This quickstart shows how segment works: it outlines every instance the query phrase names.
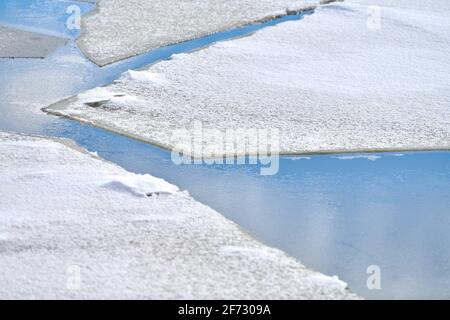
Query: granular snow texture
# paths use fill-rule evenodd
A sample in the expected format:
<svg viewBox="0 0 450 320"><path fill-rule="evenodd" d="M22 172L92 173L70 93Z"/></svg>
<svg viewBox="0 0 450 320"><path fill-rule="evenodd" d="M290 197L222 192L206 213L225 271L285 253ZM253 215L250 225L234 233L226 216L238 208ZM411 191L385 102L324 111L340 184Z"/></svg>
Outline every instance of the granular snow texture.
<svg viewBox="0 0 450 320"><path fill-rule="evenodd" d="M343 282L309 270L295 260L278 250L262 245L215 211L195 201L186 193L164 181L148 175L132 174L115 165L108 163L64 140L56 140L12 134L0 133L0 258L0 299L233 299L344 299L357 297L347 291Z"/></svg>
<svg viewBox="0 0 450 320"><path fill-rule="evenodd" d="M67 101L51 106L48 111L84 121L172 149L176 146L173 140L174 132L182 128L191 128L194 121L201 121L204 127L222 130L244 128L279 129L281 138L280 151L284 153L296 153L334 151L439 149L450 148L450 13L450 2L440 2L441 7L428 5L422 10L421 2L407 2L409 6L395 6L391 1L383 1L380 11L355 2L368 2L360 0L323 6L302 20L289 22L261 30L248 37L222 42L192 53L175 55L171 60L158 63L139 71L129 71L111 85L89 91Z"/></svg>
<svg viewBox="0 0 450 320"><path fill-rule="evenodd" d="M83 33L78 42L81 49L90 59L99 65L103 65L145 52L166 45L188 40L238 26L283 15L307 8L314 8L318 1L312 0L303 0L297 1L287 0L152 0L99 0L97 9L82 18L82 25Z"/></svg>

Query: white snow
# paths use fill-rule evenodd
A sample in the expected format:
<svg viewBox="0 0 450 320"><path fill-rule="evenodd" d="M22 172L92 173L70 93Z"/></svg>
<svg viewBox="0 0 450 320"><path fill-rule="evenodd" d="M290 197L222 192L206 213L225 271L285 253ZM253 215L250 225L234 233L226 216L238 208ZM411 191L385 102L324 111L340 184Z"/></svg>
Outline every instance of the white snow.
<svg viewBox="0 0 450 320"><path fill-rule="evenodd" d="M100 89L109 94L121 93L139 102L125 103L108 102L104 108L92 108L85 105L85 95L51 106L50 111L133 136L171 149L175 147L172 138L174 131L183 128L191 128L194 121L201 121L206 129L211 128L221 130L244 128L280 129L282 153L432 149L450 148L450 58L450 13L450 2L440 2L441 7L427 6L425 11L419 2L409 2L408 7L382 7L381 29L377 30L368 27L369 12L367 6L351 1L319 7L314 14L299 21L288 22L261 30L248 37L219 43L199 51L174 56L171 60L158 63L147 68L150 79L156 75L165 81L139 81L125 76L111 85Z"/></svg>
<svg viewBox="0 0 450 320"><path fill-rule="evenodd" d="M290 0L205 0L198 1L186 0L98 0L98 9L82 17L82 25L83 33L78 42L81 49L90 59L99 65L103 65L145 52L162 46L196 38L235 27L278 16L285 15L289 12L313 8L317 6L318 0L307 0L294 2Z"/></svg>
<svg viewBox="0 0 450 320"><path fill-rule="evenodd" d="M177 187L164 181L164 180L148 175L138 175L131 173L125 175L113 176L107 177L105 182L102 186L109 189L119 192L123 192L137 195L138 196L149 196L163 194L171 194L175 193L179 191Z"/></svg>
<svg viewBox="0 0 450 320"><path fill-rule="evenodd" d="M388 9L390 8L395 9L405 9L414 11L418 11L433 13L450 14L450 8L447 0L431 0L427 1L421 0L348 0L345 2L350 2L356 4L367 6L377 6Z"/></svg>
<svg viewBox="0 0 450 320"><path fill-rule="evenodd" d="M166 81L163 74L160 74L152 73L148 71L139 71L129 70L123 74L120 80L129 81L135 80L136 81L149 82L157 84L158 83L162 84L166 83Z"/></svg>
<svg viewBox="0 0 450 320"><path fill-rule="evenodd" d="M105 162L68 141L4 133L0 133L0 262L0 299L198 299L274 299L278 298L295 299L315 298L322 299L344 299L357 297L347 291L342 281L313 272L279 250L262 245L215 211L195 201L186 193L162 180L146 175L132 174L113 164Z"/></svg>

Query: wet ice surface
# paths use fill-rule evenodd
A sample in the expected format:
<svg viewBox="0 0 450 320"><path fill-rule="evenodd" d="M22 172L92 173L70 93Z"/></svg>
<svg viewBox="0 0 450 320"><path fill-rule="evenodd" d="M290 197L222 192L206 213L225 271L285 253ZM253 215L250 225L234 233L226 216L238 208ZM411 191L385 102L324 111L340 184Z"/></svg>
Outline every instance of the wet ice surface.
<svg viewBox="0 0 450 320"><path fill-rule="evenodd" d="M204 0L200 1L182 0L154 0L150 1L140 0L100 0L98 3L99 9L83 18L83 24L84 34L79 38L78 43L83 52L93 61L100 65L104 65L125 58L146 52L155 48L195 38L252 22L286 14L288 8L300 9L304 8L303 4L311 5L318 1L268 0Z"/></svg>
<svg viewBox="0 0 450 320"><path fill-rule="evenodd" d="M0 118L0 129L67 137L92 151L98 152L101 157L114 162L131 172L146 173L162 178L190 192L195 199L211 207L242 226L260 239L287 252L315 270L339 277L349 283L351 289L368 298L450 298L449 247L450 223L448 214L450 187L450 152L431 153L373 154L364 159L359 155L338 155L330 156L282 157L278 175L261 178L259 168L254 166L174 166L169 153L156 147L89 126L47 115L39 109L62 98L113 81L122 73L168 56L172 53L192 49L219 37L214 36L173 47L160 49L153 53L100 69L82 57L72 43L43 60L0 60L0 107L2 114ZM369 291L366 286L368 265L379 265L381 269L382 290ZM11 237L5 232L0 232L0 239Z"/></svg>
<svg viewBox="0 0 450 320"><path fill-rule="evenodd" d="M66 23L73 14L75 5L75 10L81 14L85 13L94 8L93 5L83 1L62 1L40 0L22 0L18 1L0 1L0 58L43 58L53 51L63 46L70 38L74 38L79 34L79 29L71 27L67 28Z"/></svg>
<svg viewBox="0 0 450 320"><path fill-rule="evenodd" d="M58 47L64 45L67 40L61 38L38 34L30 32L11 28L0 25L0 58L43 58Z"/></svg>
<svg viewBox="0 0 450 320"><path fill-rule="evenodd" d="M77 13L84 14L93 9L95 0L90 1L62 0L25 0L13 1L8 0L0 2L0 22L11 27L17 26L37 33L69 38L74 38L78 35L80 30L74 26L67 27L68 21L74 22L75 14Z"/></svg>
<svg viewBox="0 0 450 320"><path fill-rule="evenodd" d="M448 39L450 32L449 5L447 1L443 10L422 12L419 5L415 10L398 8L383 8L381 29L367 24L367 7L348 2L321 7L313 14L300 21L292 21L259 31L249 37L221 42L199 51L174 56L171 60L161 62L139 71L126 74L109 86L95 89L70 100L51 107L51 111L130 135L170 148L175 147L174 133L182 128L192 129L194 121L203 121L204 127L222 130L243 128L280 129L281 153L297 152L449 148L450 144L450 93L448 86L450 79L450 45ZM207 139L211 143L217 143L219 150L225 151L219 140ZM91 103L97 98L101 103L93 108ZM184 150L191 149L187 141Z"/></svg>
<svg viewBox="0 0 450 320"><path fill-rule="evenodd" d="M193 200L188 194L179 192L177 188L147 175L136 175L55 141L45 139L5 134L0 132L0 201L1 219L0 242L0 297L4 299L18 298L49 299L109 299L113 298L132 299L340 299L356 297L347 291L343 282L309 270L281 251L262 245L215 211Z"/></svg>

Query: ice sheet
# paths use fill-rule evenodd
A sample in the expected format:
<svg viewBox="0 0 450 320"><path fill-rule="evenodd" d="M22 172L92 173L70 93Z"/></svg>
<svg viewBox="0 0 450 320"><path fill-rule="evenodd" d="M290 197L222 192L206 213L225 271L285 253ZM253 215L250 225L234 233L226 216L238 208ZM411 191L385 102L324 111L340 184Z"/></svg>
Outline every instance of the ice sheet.
<svg viewBox="0 0 450 320"><path fill-rule="evenodd" d="M98 9L82 18L82 25L83 33L78 42L81 49L91 60L100 65L104 65L125 58L146 52L152 49L166 45L188 40L238 26L283 15L316 6L318 0L303 0L297 1L285 0L153 0L99 0Z"/></svg>
<svg viewBox="0 0 450 320"><path fill-rule="evenodd" d="M63 45L68 40L62 38L21 30L0 25L0 58L43 58L57 48Z"/></svg>
<svg viewBox="0 0 450 320"><path fill-rule="evenodd" d="M0 133L0 251L0 298L53 299L109 299L113 298L136 299L211 299L336 298L356 298L346 290L344 282L311 271L279 250L262 245L215 211L195 201L185 192L157 178L132 174L85 151L67 141Z"/></svg>
<svg viewBox="0 0 450 320"><path fill-rule="evenodd" d="M205 127L221 130L243 128L279 129L281 138L280 151L286 153L333 151L427 149L450 148L450 92L448 88L450 81L450 36L449 2L441 2L442 8L423 9L417 2L414 8L382 7L381 24L379 30L370 18L367 6L348 1L319 8L314 14L299 21L288 22L261 30L248 37L219 43L203 50L174 56L172 60L161 62L139 71L126 74L112 85L95 89L72 99L50 107L51 112L84 121L170 148L174 147L173 134L181 128L192 128L193 121L201 121ZM103 99L102 103L86 105L87 100L99 101Z"/></svg>

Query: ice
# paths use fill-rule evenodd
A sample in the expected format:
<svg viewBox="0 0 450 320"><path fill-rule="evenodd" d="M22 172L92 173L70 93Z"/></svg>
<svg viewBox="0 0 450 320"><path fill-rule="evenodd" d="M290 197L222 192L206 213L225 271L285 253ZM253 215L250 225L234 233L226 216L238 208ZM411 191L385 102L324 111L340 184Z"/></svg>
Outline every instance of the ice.
<svg viewBox="0 0 450 320"><path fill-rule="evenodd" d="M316 0L304 0L302 1L292 2L288 4L287 11L288 14L293 14L306 10L314 9L318 6L320 5L320 1ZM331 2L332 2L336 0L332 0ZM321 2L325 2L327 1L323 1Z"/></svg>
<svg viewBox="0 0 450 320"><path fill-rule="evenodd" d="M130 173L115 165L102 160L69 141L4 133L0 133L0 286L0 299L275 299L279 298L292 299L348 299L357 297L347 291L342 281L313 272L279 250L267 247L246 234L241 228L211 209L195 201L186 193L164 181L151 176ZM159 195L147 197L148 193Z"/></svg>
<svg viewBox="0 0 450 320"><path fill-rule="evenodd" d="M243 128L279 129L281 138L280 152L284 153L376 151L385 150L446 149L450 147L450 92L448 88L450 81L450 21L449 17L450 1L439 2L440 7L427 5L425 11L421 2L408 2L407 8L392 6L382 8L381 25L373 24L367 6L352 1L319 7L314 14L299 21L288 22L261 30L248 37L219 43L199 51L174 56L171 60L158 63L146 68L150 78L157 74L164 82L140 81L126 77L102 89L109 94L120 92L140 101L124 105L111 103L110 108L88 108L80 97L49 107L50 111L117 131L170 149L175 147L172 139L174 131L184 128L190 129L195 121L201 121L205 127L221 130Z"/></svg>
<svg viewBox="0 0 450 320"><path fill-rule="evenodd" d="M179 191L177 187L168 183L161 179L148 175L138 175L131 173L127 175L113 176L108 178L103 187L120 192L128 192L128 193L140 196L149 196L163 194L173 194Z"/></svg>
<svg viewBox="0 0 450 320"><path fill-rule="evenodd" d="M50 35L40 34L28 31L1 25L0 26L0 58L44 58L50 53L66 43L67 39L62 38Z"/></svg>
<svg viewBox="0 0 450 320"><path fill-rule="evenodd" d="M99 65L103 65L145 52L166 45L188 40L238 26L287 14L287 8L292 8L293 0L204 0L200 1L184 0L99 0L98 9L82 18L82 28L84 32L78 41L80 48L90 59ZM302 10L315 7L318 1L296 1L294 9Z"/></svg>

